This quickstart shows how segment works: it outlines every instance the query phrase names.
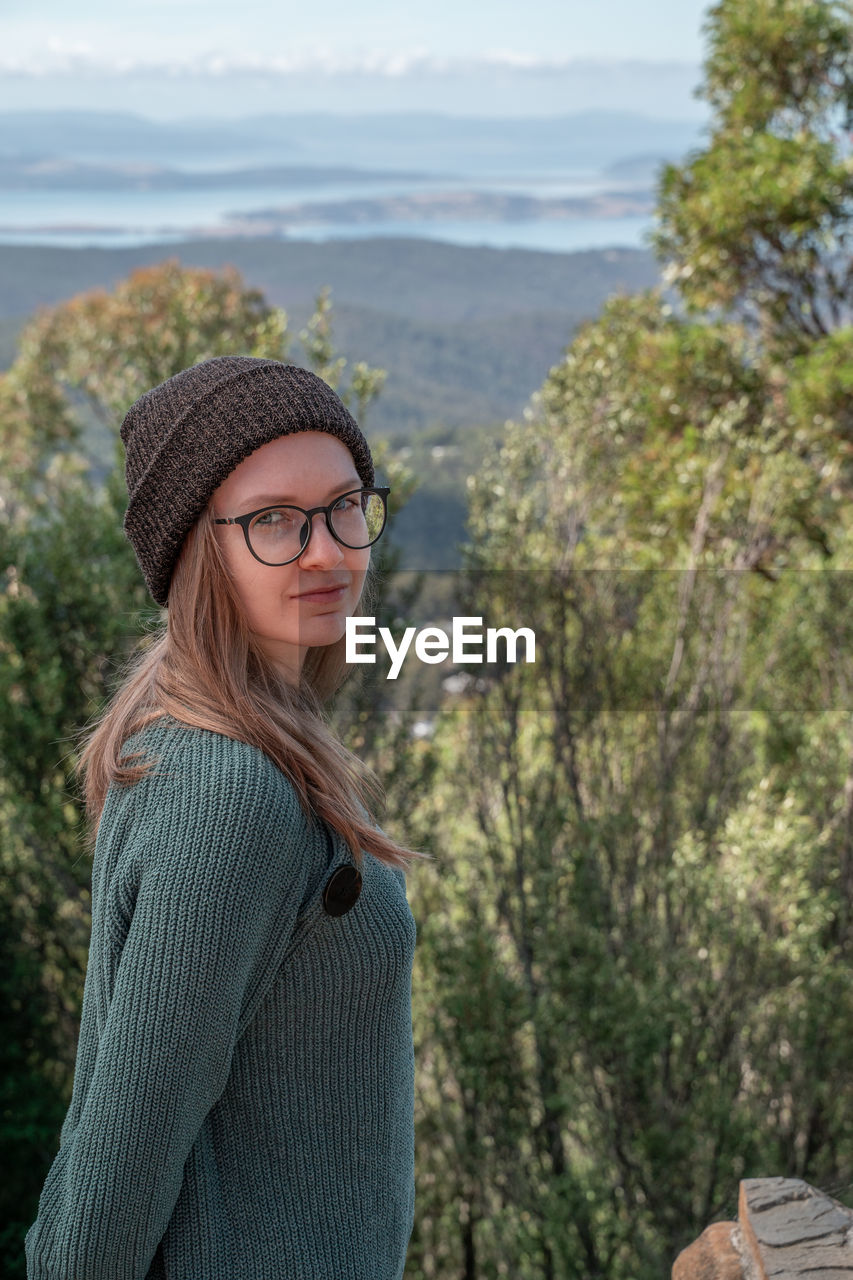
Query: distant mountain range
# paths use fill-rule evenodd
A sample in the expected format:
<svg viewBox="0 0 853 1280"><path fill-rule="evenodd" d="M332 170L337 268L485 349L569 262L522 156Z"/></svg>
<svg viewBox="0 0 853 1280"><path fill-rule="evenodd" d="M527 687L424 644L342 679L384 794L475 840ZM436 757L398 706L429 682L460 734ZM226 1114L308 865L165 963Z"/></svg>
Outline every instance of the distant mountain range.
<svg viewBox="0 0 853 1280"><path fill-rule="evenodd" d="M699 141L700 127L696 122L664 120L622 111L594 111L554 117L494 119L443 115L437 113L256 115L242 119L193 119L161 122L126 112L44 111L0 112L0 157L59 157L93 164L140 163L197 167L214 161L218 167L294 164L313 167L336 166L400 171L457 171L468 174L507 172L544 174L582 168L596 171L634 156L675 158Z"/></svg>
<svg viewBox="0 0 853 1280"><path fill-rule="evenodd" d="M0 190L97 191L190 191L232 188L239 190L248 186L288 187L321 186L334 184L381 182L424 179L425 175L419 172L360 169L342 166L327 167L298 165L244 168L192 170L171 168L149 163L92 163L66 157L20 154L10 155L0 153Z"/></svg>

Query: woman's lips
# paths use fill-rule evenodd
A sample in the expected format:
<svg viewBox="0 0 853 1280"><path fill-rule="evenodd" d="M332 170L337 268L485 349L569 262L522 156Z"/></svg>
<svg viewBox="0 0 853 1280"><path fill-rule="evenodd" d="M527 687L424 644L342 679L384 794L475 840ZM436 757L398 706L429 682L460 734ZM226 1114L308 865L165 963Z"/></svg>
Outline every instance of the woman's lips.
<svg viewBox="0 0 853 1280"><path fill-rule="evenodd" d="M333 586L313 589L303 593L299 593L297 598L309 602L331 602L340 600L347 592L349 583Z"/></svg>

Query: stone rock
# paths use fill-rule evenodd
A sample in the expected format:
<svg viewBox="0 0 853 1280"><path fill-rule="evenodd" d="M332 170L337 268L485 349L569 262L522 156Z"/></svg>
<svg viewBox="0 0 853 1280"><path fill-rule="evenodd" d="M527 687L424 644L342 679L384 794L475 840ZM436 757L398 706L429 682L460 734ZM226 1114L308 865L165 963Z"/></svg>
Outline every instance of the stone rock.
<svg viewBox="0 0 853 1280"><path fill-rule="evenodd" d="M736 1224L732 1222L718 1222L707 1227L700 1237L678 1255L672 1270L672 1280L745 1280L742 1256L735 1245Z"/></svg>
<svg viewBox="0 0 853 1280"><path fill-rule="evenodd" d="M738 1221L744 1240L757 1265L758 1280L838 1280L853 1280L853 1211L801 1180L778 1177L743 1180L740 1185Z"/></svg>

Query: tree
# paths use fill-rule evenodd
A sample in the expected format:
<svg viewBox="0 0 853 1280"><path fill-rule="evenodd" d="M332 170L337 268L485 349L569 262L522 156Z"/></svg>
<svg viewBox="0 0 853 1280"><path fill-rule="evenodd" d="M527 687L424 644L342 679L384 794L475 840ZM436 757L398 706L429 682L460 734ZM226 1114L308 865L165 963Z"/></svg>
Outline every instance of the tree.
<svg viewBox="0 0 853 1280"><path fill-rule="evenodd" d="M789 456L803 458L818 481L819 492L804 496L815 538L829 547L826 530L853 493L853 436L848 388L853 359L853 282L851 216L853 208L853 8L848 0L720 0L707 15L708 54L701 94L714 109L708 144L690 155L683 164L666 166L660 183L655 242L668 278L692 312L732 312L759 340L751 359L761 363L767 388L764 416Z"/></svg>
<svg viewBox="0 0 853 1280"><path fill-rule="evenodd" d="M853 197L850 132L853 127L853 10L848 0L718 0L706 17L708 52L701 94L714 110L709 144L681 165L666 166L659 191L657 248L684 300L699 311L736 308L759 327L764 341L784 358L853 321L850 214Z"/></svg>
<svg viewBox="0 0 853 1280"><path fill-rule="evenodd" d="M501 1262L519 1277L649 1277L662 1274L677 1251L733 1203L739 1176L783 1172L834 1185L850 1180L853 1128L842 1102L853 1082L842 1048L851 1034L848 827L851 741L843 708L853 670L847 648L853 619L842 585L811 533L805 496L816 491L805 463L770 449L760 429L766 384L722 342L722 333L664 315L654 298L615 302L580 334L547 381L527 421L508 429L502 451L471 483L471 549L465 611L537 632L537 664L484 672L484 683L449 702L432 740L433 790L418 802L411 823L440 859L440 872L419 872L416 909L427 921L417 964L430 999L420 1008L422 1133L443 1135L432 1147L413 1264L425 1274L495 1275ZM832 530L841 558L850 553L849 530ZM449 1235L448 1186L462 1210ZM445 1271L427 1268L440 1239Z"/></svg>
<svg viewBox="0 0 853 1280"><path fill-rule="evenodd" d="M417 894L427 926L416 963L430 1002L420 1010L422 1132L436 1134L411 1261L412 1275L650 1278L716 1216L733 1216L739 1177L776 1172L847 1187L853 1174L850 1035L853 748L848 715L853 624L845 573L851 557L850 473L849 176L845 139L832 134L850 121L849 9L843 5L725 0L710 12L706 91L716 111L708 148L663 176L659 242L687 309L671 310L656 293L611 301L598 319L582 328L492 462L469 481L471 545L464 611L537 631L537 665L495 668L447 704L429 747L435 782L410 819L441 859L440 872L419 872ZM448 1187L462 1209L447 1211Z"/></svg>

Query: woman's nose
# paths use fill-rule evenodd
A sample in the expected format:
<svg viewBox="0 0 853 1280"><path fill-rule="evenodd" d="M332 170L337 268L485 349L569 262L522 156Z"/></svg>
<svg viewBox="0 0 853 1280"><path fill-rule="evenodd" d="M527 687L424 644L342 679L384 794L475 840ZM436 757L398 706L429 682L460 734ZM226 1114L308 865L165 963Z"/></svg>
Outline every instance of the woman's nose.
<svg viewBox="0 0 853 1280"><path fill-rule="evenodd" d="M324 568L335 567L343 558L343 548L330 533L325 515L321 513L317 513L311 517L311 531L307 547L299 558L303 568L312 567Z"/></svg>

